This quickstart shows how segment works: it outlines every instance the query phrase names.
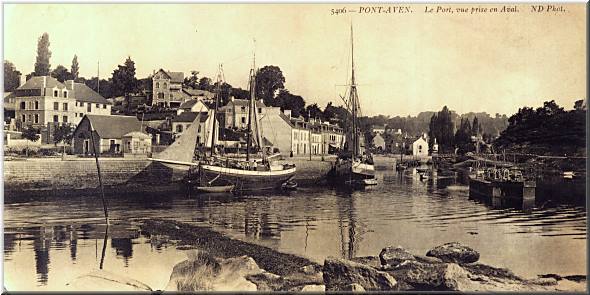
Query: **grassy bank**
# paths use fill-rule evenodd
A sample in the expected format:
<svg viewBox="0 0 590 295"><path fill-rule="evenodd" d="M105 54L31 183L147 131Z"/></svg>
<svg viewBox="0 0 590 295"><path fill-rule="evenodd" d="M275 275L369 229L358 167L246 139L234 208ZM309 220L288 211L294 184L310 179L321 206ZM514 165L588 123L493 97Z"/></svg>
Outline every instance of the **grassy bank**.
<svg viewBox="0 0 590 295"><path fill-rule="evenodd" d="M287 276L301 272L301 268L308 265L312 265L316 266L317 264L305 258L290 254L281 253L270 248L245 242L227 237L220 233L204 227L195 226L173 221L165 220L147 220L140 226L143 232L150 235L155 235L168 236L170 240L179 240L181 245L187 245L194 246L201 250L203 250L216 257L226 258L245 255L252 257L260 267L272 273L282 276Z"/></svg>

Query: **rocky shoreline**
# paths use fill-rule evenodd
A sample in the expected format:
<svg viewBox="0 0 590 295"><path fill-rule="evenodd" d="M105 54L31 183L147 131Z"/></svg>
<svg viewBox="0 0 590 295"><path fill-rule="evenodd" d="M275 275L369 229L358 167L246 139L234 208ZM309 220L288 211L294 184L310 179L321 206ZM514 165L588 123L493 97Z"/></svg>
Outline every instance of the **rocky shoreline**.
<svg viewBox="0 0 590 295"><path fill-rule="evenodd" d="M479 263L479 253L468 246L455 242L434 247L424 255L414 254L399 246L385 247L377 256L358 257L348 260L328 256L322 265L295 255L282 253L266 247L229 238L218 232L206 228L168 220L147 220L141 226L142 232L156 244L168 244L187 252L187 259L174 267L164 291L287 291L292 292L373 291L437 291L470 292L476 291L541 292L561 291L586 292L586 275L564 277L554 274L543 275L532 279L521 278L509 270ZM67 286L74 291L78 285L89 291L93 285L102 286L102 290L112 290L104 286L107 280L114 291L121 289L152 291L149 286L129 278L113 279L114 275L103 271L97 271L77 278Z"/></svg>

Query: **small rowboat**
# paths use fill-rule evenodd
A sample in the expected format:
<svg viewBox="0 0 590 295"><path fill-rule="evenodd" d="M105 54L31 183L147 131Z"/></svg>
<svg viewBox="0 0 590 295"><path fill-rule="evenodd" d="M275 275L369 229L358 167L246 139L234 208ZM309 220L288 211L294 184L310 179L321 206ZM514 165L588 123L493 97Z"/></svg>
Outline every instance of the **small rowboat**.
<svg viewBox="0 0 590 295"><path fill-rule="evenodd" d="M296 190L298 185L297 184L296 182L289 180L281 185L281 188L285 190Z"/></svg>
<svg viewBox="0 0 590 295"><path fill-rule="evenodd" d="M364 179L363 182L364 185L377 185L378 183L376 179L374 178L370 178L368 179Z"/></svg>
<svg viewBox="0 0 590 295"><path fill-rule="evenodd" d="M196 190L200 192L213 193L232 192L234 188L234 185L228 185L226 186L200 186L196 187Z"/></svg>

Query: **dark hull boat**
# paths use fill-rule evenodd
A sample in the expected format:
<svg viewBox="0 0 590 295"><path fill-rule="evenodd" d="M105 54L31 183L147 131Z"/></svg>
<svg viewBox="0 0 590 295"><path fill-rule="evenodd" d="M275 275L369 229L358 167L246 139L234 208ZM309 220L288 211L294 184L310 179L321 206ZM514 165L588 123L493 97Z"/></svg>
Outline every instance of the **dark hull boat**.
<svg viewBox="0 0 590 295"><path fill-rule="evenodd" d="M201 184L209 184L216 186L228 186L233 185L235 191L253 191L266 190L281 189L283 184L295 176L296 171L296 167L286 167L280 170L269 170L265 171L249 170L209 165L201 165L199 168L199 178Z"/></svg>
<svg viewBox="0 0 590 295"><path fill-rule="evenodd" d="M350 87L348 94L348 99L342 97L352 116L351 124L347 136L348 138L345 147L348 147L346 151L340 154L338 159L331 169L328 174L328 178L332 183L353 186L365 186L376 185L377 181L375 177L375 168L370 153L363 153L361 145L362 140L359 117L360 111L360 106L355 79L354 58L354 47L352 25L351 28L351 46L352 50L351 59L352 71Z"/></svg>
<svg viewBox="0 0 590 295"><path fill-rule="evenodd" d="M483 200L484 202L489 203L498 208L508 207L529 208L534 205L535 199L536 182L522 179L515 180L503 179L497 179L482 177L475 175L469 175L469 194L470 198Z"/></svg>

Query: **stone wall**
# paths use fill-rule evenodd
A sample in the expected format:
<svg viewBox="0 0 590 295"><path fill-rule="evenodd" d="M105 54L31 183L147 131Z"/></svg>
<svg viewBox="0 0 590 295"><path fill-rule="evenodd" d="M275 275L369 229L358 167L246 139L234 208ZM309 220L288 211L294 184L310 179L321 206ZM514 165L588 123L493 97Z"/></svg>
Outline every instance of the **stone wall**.
<svg viewBox="0 0 590 295"><path fill-rule="evenodd" d="M82 192L97 193L98 181L96 165L94 158L63 160L59 158L31 159L16 161L4 161L4 191L6 199L24 196L80 194ZM182 177L182 173L176 172L158 163L153 163L146 159L101 158L100 163L102 179L107 192L151 192L178 189L180 186L178 182Z"/></svg>
<svg viewBox="0 0 590 295"><path fill-rule="evenodd" d="M63 160L59 158L44 158L40 159L13 160L4 162L4 187L5 199L41 196L57 196L87 194L99 194L99 185L96 166L94 158L77 158L69 160ZM181 181L186 172L175 171L159 163L150 161L146 159L100 158L99 160L103 182L106 193L136 193L141 194L185 190L186 188ZM312 162L307 158L289 158L282 162L297 164L296 181L301 184L314 184L322 180L331 167L332 160L326 159L323 163L319 157L314 157Z"/></svg>

